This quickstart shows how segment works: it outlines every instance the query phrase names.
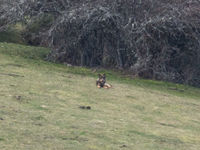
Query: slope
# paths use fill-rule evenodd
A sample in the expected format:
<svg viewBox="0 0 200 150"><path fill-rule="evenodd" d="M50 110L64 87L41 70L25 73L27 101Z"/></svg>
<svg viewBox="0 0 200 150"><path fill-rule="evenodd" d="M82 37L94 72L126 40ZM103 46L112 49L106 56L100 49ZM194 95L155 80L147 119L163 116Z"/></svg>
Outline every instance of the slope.
<svg viewBox="0 0 200 150"><path fill-rule="evenodd" d="M124 149L131 150L135 149L148 150L175 150L191 150L200 149L200 102L199 89L181 85L177 85L169 83L136 79L134 81L128 78L122 77L116 73L109 71L101 70L107 73L113 88L108 90L104 89L98 89L95 87L96 73L92 73L89 69L77 67L66 67L66 66L43 61L46 55L49 51L45 48L25 46L14 44L0 43L0 144L0 149L5 150L27 150L25 149L34 150L66 149L73 150L112 150ZM80 106L91 106L90 110L80 108Z"/></svg>

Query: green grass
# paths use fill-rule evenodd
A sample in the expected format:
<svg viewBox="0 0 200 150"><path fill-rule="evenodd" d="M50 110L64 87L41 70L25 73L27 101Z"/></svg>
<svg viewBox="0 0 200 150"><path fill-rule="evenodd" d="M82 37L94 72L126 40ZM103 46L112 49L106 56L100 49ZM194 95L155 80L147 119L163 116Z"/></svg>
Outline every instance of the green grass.
<svg viewBox="0 0 200 150"><path fill-rule="evenodd" d="M46 48L25 46L14 44L0 43L0 145L0 149L5 150L41 150L49 150L53 149L66 150L118 150L122 149L133 150L196 150L200 149L200 89L188 86L150 80L132 79L124 77L116 72L105 70L100 70L99 72L105 72L108 77L108 82L113 85L113 89L96 89L95 82L98 71L93 73L91 69L76 67L67 67L63 65L44 61L45 56L49 52ZM91 106L91 110L81 109L78 106Z"/></svg>

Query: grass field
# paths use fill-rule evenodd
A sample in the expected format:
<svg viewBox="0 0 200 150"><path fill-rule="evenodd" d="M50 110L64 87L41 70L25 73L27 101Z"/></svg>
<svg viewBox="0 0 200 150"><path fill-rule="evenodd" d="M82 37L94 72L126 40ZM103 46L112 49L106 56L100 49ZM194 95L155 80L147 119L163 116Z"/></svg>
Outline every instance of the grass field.
<svg viewBox="0 0 200 150"><path fill-rule="evenodd" d="M100 70L108 75L108 83L112 84L114 88L108 89L96 89L95 83L98 72L93 73L91 69L76 67L66 67L66 66L43 61L48 52L45 48L25 46L14 44L0 43L0 150L122 150L200 150L200 89L171 83L148 80L132 79L126 78L115 72L104 70ZM80 106L91 106L90 110L80 108Z"/></svg>

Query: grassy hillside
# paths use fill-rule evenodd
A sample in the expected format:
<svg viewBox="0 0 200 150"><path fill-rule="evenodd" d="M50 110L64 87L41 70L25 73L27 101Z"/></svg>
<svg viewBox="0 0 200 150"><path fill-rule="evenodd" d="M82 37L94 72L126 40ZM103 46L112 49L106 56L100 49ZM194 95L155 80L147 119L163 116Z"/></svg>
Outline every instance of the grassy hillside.
<svg viewBox="0 0 200 150"><path fill-rule="evenodd" d="M113 85L113 89L96 89L95 84L97 73L94 73L89 69L77 67L66 67L66 66L43 61L48 50L44 48L18 45L14 44L0 43L0 145L0 150L46 150L54 149L65 150L118 150L122 149L133 150L133 149L140 150L196 150L200 149L200 89L187 86L148 80L131 79L123 77L119 74L112 71L100 70L108 75L108 82ZM79 106L90 106L91 110L81 109Z"/></svg>

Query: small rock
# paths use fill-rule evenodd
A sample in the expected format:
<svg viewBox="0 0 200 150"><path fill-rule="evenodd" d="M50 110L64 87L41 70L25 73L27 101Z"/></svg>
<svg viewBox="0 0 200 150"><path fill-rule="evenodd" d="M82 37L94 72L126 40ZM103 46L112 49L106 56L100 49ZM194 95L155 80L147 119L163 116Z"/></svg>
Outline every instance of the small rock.
<svg viewBox="0 0 200 150"><path fill-rule="evenodd" d="M42 108L47 108L47 106L45 105L41 105Z"/></svg>
<svg viewBox="0 0 200 150"><path fill-rule="evenodd" d="M62 63L68 67L72 67L72 65L65 62L66 63Z"/></svg>
<svg viewBox="0 0 200 150"><path fill-rule="evenodd" d="M82 109L86 109L86 106L81 106L78 108Z"/></svg>
<svg viewBox="0 0 200 150"><path fill-rule="evenodd" d="M127 146L128 145L124 145L120 146L120 148L126 148Z"/></svg>
<svg viewBox="0 0 200 150"><path fill-rule="evenodd" d="M87 106L86 109L90 110L92 108L89 106Z"/></svg>
<svg viewBox="0 0 200 150"><path fill-rule="evenodd" d="M16 97L17 100L21 100L22 97L20 96L16 96Z"/></svg>
<svg viewBox="0 0 200 150"><path fill-rule="evenodd" d="M78 107L81 109L85 109L90 110L91 108L91 106L82 106Z"/></svg>

